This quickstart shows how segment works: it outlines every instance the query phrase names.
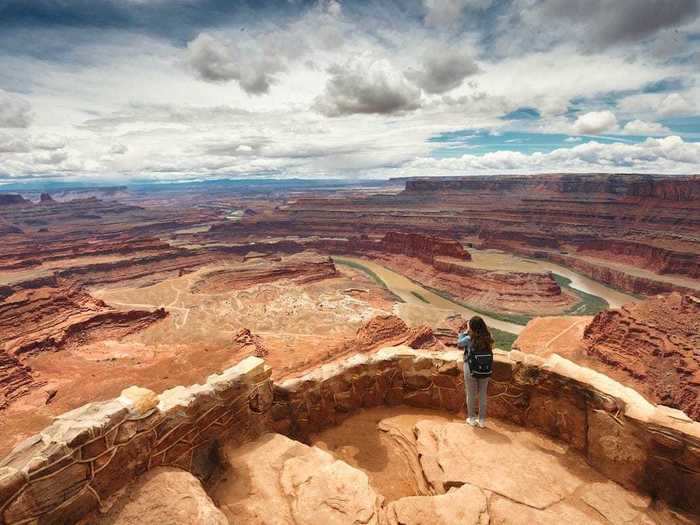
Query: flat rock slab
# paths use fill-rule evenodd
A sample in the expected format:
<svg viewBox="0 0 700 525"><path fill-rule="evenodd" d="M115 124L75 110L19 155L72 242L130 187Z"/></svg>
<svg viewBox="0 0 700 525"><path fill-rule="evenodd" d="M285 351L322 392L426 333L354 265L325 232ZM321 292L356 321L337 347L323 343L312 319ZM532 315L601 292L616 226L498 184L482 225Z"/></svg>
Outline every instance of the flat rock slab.
<svg viewBox="0 0 700 525"><path fill-rule="evenodd" d="M203 525L228 525L229 521L208 496L197 478L188 472L173 468L158 467L145 474L127 488L127 492L99 522L106 525L180 525L185 523Z"/></svg>
<svg viewBox="0 0 700 525"><path fill-rule="evenodd" d="M459 488L454 488L446 494L434 496L418 496L402 498L388 505L386 514L388 525L489 525L489 516L487 510L487 499L482 490L469 485L465 485Z"/></svg>
<svg viewBox="0 0 700 525"><path fill-rule="evenodd" d="M319 448L308 446L278 434L266 434L256 441L239 448L224 446L223 454L227 469L226 477L214 488L213 497L232 523L244 523L248 525L290 525L343 525L362 524L375 525L379 523L383 500L370 486L367 475Z"/></svg>
<svg viewBox="0 0 700 525"><path fill-rule="evenodd" d="M428 421L421 421L416 424L417 450L426 479L436 492L443 493L453 487L469 484L488 490L514 501L539 509L544 509L574 493L586 481L568 468L564 457L567 453L566 449L534 434L529 440L516 439L504 431L491 428L477 429L460 422L441 424Z"/></svg>

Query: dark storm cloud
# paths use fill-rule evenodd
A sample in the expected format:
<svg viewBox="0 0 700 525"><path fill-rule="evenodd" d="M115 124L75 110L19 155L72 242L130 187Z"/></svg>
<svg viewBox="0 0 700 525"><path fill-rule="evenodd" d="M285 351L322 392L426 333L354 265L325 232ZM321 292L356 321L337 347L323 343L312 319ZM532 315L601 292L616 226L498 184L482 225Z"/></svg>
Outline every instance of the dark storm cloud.
<svg viewBox="0 0 700 525"><path fill-rule="evenodd" d="M242 48L234 42L225 42L206 33L202 33L194 40L187 45L189 64L199 77L205 80L213 82L224 82L232 80L236 80L244 91L249 94L260 95L268 92L275 79L274 75L284 70L285 66L281 57L277 54L264 52L260 47Z"/></svg>
<svg viewBox="0 0 700 525"><path fill-rule="evenodd" d="M562 23L571 23L585 30L588 43L593 47L602 47L613 44L641 40L663 29L675 27L695 19L700 11L700 0L594 0L582 1L560 0L543 0L533 8L543 28L548 27L547 21L558 20Z"/></svg>
<svg viewBox="0 0 700 525"><path fill-rule="evenodd" d="M368 64L354 62L339 66L333 66L328 71L331 76L327 82L324 93L315 100L315 108L324 115L332 117L354 114L392 114L417 109L420 105L421 94L420 90L407 81L403 74L392 70L390 65L379 62Z"/></svg>
<svg viewBox="0 0 700 525"><path fill-rule="evenodd" d="M478 72L479 68L472 58L459 50L447 49L436 49L425 55L420 69L408 71L405 76L427 92L433 94L441 94L460 86L466 77Z"/></svg>

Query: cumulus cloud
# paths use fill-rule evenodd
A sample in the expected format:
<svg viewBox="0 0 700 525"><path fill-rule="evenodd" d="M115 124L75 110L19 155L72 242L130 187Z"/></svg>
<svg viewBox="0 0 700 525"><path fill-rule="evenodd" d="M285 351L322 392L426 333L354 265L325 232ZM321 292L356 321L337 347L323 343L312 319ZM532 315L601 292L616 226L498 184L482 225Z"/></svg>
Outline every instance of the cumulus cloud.
<svg viewBox="0 0 700 525"><path fill-rule="evenodd" d="M699 10L698 0L593 0L585 1L557 0L520 0L514 5L515 9L528 9L530 18L546 30L552 26L552 22L572 24L566 28L568 32L576 32L593 47L603 47L622 42L637 41L652 35L664 28L676 27L697 18Z"/></svg>
<svg viewBox="0 0 700 525"><path fill-rule="evenodd" d="M652 135L660 135L669 134L670 130L661 124L654 122L650 122L637 119L627 123L623 128L623 131L628 134L645 136Z"/></svg>
<svg viewBox="0 0 700 525"><path fill-rule="evenodd" d="M0 132L0 153L23 153L31 150L28 140L25 138L16 136L15 134Z"/></svg>
<svg viewBox="0 0 700 525"><path fill-rule="evenodd" d="M343 65L332 66L328 71L330 75L323 94L316 99L314 107L324 115L333 117L352 114L392 114L417 109L420 105L421 94L419 89L414 86L386 60L352 60Z"/></svg>
<svg viewBox="0 0 700 525"><path fill-rule="evenodd" d="M0 128L25 128L30 125L32 118L30 104L25 100L0 88Z"/></svg>
<svg viewBox="0 0 700 525"><path fill-rule="evenodd" d="M423 0L423 5L425 12L425 24L436 27L449 26L454 26L458 24L463 12L467 9L487 9L493 2L493 0Z"/></svg>
<svg viewBox="0 0 700 525"><path fill-rule="evenodd" d="M441 94L456 88L462 84L465 78L478 72L478 66L469 55L458 49L440 47L434 49L425 55L420 69L416 70L412 69L406 72L406 77L430 94Z"/></svg>
<svg viewBox="0 0 700 525"><path fill-rule="evenodd" d="M662 100L658 110L659 114L663 116L673 116L689 114L693 112L693 108L689 102L684 97L677 93L672 93Z"/></svg>
<svg viewBox="0 0 700 525"><path fill-rule="evenodd" d="M554 172L624 171L633 172L682 173L693 171L700 161L700 143L685 142L678 135L658 139L650 138L639 144L612 143L608 144L590 142L570 148L561 148L548 153L525 154L517 151L498 151L480 156L474 155L465 155L454 158L422 158L407 164L405 168L406 174L417 172L424 175L466 174L474 172L505 172L512 171L533 173Z"/></svg>
<svg viewBox="0 0 700 525"><path fill-rule="evenodd" d="M259 47L242 48L235 42L217 38L207 33L203 33L187 44L187 57L190 65L200 78L207 81L216 82L223 82L235 80L246 93L256 95L267 93L275 80L275 75L286 68L279 55L269 54Z"/></svg>
<svg viewBox="0 0 700 525"><path fill-rule="evenodd" d="M573 125L574 132L578 134L597 134L614 130L617 126L617 120L614 114L608 110L600 111L589 112L579 116Z"/></svg>

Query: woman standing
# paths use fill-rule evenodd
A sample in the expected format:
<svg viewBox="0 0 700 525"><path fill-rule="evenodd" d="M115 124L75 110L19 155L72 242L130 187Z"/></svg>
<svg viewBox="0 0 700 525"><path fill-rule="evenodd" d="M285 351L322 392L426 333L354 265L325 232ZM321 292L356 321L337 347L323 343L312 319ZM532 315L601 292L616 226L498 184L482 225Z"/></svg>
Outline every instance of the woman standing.
<svg viewBox="0 0 700 525"><path fill-rule="evenodd" d="M464 349L464 369L465 391L467 400L468 416L467 423L472 426L485 427L487 408L487 391L489 378L492 374L493 360L493 347L494 341L483 319L478 316L474 316L461 327L458 337L458 347ZM476 405L477 391L479 398L479 418L477 423L476 412Z"/></svg>

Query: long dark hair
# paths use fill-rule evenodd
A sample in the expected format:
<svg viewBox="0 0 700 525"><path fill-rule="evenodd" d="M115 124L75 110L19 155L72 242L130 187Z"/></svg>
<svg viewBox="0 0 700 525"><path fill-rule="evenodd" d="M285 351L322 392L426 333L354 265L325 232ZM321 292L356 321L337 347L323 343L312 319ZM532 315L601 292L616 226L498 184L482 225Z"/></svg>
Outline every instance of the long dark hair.
<svg viewBox="0 0 700 525"><path fill-rule="evenodd" d="M494 341L490 333L484 320L478 316L474 316L469 321L469 331L471 338L473 347L476 352L483 353L489 352L493 350Z"/></svg>

